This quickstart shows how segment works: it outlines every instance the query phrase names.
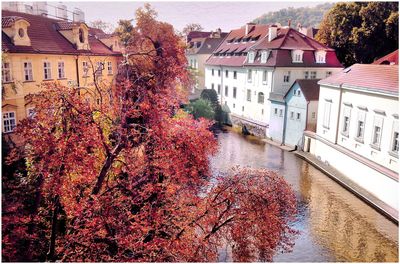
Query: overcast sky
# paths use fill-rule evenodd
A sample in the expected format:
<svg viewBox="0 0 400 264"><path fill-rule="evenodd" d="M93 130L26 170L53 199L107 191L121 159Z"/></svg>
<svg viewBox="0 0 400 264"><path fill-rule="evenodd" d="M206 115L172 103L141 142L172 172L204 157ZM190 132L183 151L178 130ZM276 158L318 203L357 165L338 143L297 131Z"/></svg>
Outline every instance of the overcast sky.
<svg viewBox="0 0 400 264"><path fill-rule="evenodd" d="M205 30L214 30L219 27L224 31L229 31L232 29L240 27L261 15L270 11L276 11L283 8L291 7L314 6L322 2L290 2L284 1L264 2L231 2L233 1L217 2L193 1L189 2L160 2L148 1L157 11L159 20L167 22L173 25L177 30L181 30L187 23L200 23ZM72 11L74 7L80 8L85 14L85 20L88 22L100 19L116 26L119 19L132 19L137 8L142 6L146 2L132 1L119 2L101 1L94 1L88 2L80 1L76 2L68 1L64 1L63 4L67 5L68 9ZM56 5L60 2L48 2L48 4ZM49 12L53 13L55 8L49 7Z"/></svg>

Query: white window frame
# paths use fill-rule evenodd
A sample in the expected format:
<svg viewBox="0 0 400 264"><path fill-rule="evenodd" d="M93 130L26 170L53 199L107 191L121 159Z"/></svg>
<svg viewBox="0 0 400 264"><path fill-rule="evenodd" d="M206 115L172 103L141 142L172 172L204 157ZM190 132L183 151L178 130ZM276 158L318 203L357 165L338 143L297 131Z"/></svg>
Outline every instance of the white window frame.
<svg viewBox="0 0 400 264"><path fill-rule="evenodd" d="M303 61L303 55L304 51L300 50L293 50L292 53L292 63L302 63Z"/></svg>
<svg viewBox="0 0 400 264"><path fill-rule="evenodd" d="M279 117L283 117L283 109L279 109Z"/></svg>
<svg viewBox="0 0 400 264"><path fill-rule="evenodd" d="M12 72L11 63L8 61L3 61L2 64L2 81L3 83L7 83L12 82ZM7 65L7 67L4 66Z"/></svg>
<svg viewBox="0 0 400 264"><path fill-rule="evenodd" d="M342 125L341 134L344 136L349 137L350 126L351 122L351 112L352 108L349 106L344 106L343 109ZM346 122L346 116L348 121ZM347 123L347 125L345 124ZM346 127L346 131L345 129Z"/></svg>
<svg viewBox="0 0 400 264"><path fill-rule="evenodd" d="M246 98L248 102L251 102L251 89L247 89L247 97Z"/></svg>
<svg viewBox="0 0 400 264"><path fill-rule="evenodd" d="M400 142L399 133L399 122L398 120L394 120L393 123L391 137L389 154L398 158L399 146L399 140ZM395 144L396 142L396 138L395 136L397 132L397 144ZM396 147L397 145L397 149L396 151Z"/></svg>
<svg viewBox="0 0 400 264"><path fill-rule="evenodd" d="M89 67L89 65L87 61L82 61L83 73L84 73L83 75L84 77L88 77Z"/></svg>
<svg viewBox="0 0 400 264"><path fill-rule="evenodd" d="M269 71L265 70L263 72L262 78L262 82L264 85L268 83L268 72Z"/></svg>
<svg viewBox="0 0 400 264"><path fill-rule="evenodd" d="M309 79L309 71L305 71L304 73L304 77L305 79Z"/></svg>
<svg viewBox="0 0 400 264"><path fill-rule="evenodd" d="M236 98L237 94L237 88L235 87L233 87L233 98Z"/></svg>
<svg viewBox="0 0 400 264"><path fill-rule="evenodd" d="M356 130L355 139L361 143L364 143L365 130L366 126L366 111L361 109L358 112L357 119L357 123ZM363 125L362 127L361 134L360 131L360 123L361 121Z"/></svg>
<svg viewBox="0 0 400 264"><path fill-rule="evenodd" d="M266 63L268 58L268 51L265 50L261 52L261 63Z"/></svg>
<svg viewBox="0 0 400 264"><path fill-rule="evenodd" d="M257 102L260 104L264 104L265 100L265 94L262 92L258 92L257 97Z"/></svg>
<svg viewBox="0 0 400 264"><path fill-rule="evenodd" d="M233 71L233 79L237 79L237 71Z"/></svg>
<svg viewBox="0 0 400 264"><path fill-rule="evenodd" d="M96 66L95 75L97 76L101 76L103 75L104 65L101 61L97 61L99 62L96 62Z"/></svg>
<svg viewBox="0 0 400 264"><path fill-rule="evenodd" d="M380 149L382 134L384 120L383 116L374 115L372 130L371 139L371 147L375 148L379 150L381 150ZM376 129L377 128L379 129Z"/></svg>
<svg viewBox="0 0 400 264"><path fill-rule="evenodd" d="M315 55L316 63L326 63L326 51L319 51L315 52Z"/></svg>
<svg viewBox="0 0 400 264"><path fill-rule="evenodd" d="M58 71L57 69L58 79L65 79L65 62L63 61L58 61L57 65Z"/></svg>
<svg viewBox="0 0 400 264"><path fill-rule="evenodd" d="M248 69L247 74L247 80L250 84L252 81L252 69Z"/></svg>
<svg viewBox="0 0 400 264"><path fill-rule="evenodd" d="M34 118L36 114L35 107L28 107L26 110L27 118Z"/></svg>
<svg viewBox="0 0 400 264"><path fill-rule="evenodd" d="M224 91L225 98L226 97L228 97L229 93L229 88L226 84Z"/></svg>
<svg viewBox="0 0 400 264"><path fill-rule="evenodd" d="M46 80L51 80L52 78L51 62L49 61L43 61L43 79Z"/></svg>
<svg viewBox="0 0 400 264"><path fill-rule="evenodd" d="M310 79L316 79L317 77L317 72L315 71L310 71Z"/></svg>
<svg viewBox="0 0 400 264"><path fill-rule="evenodd" d="M327 129L331 128L330 127L330 117L331 113L332 101L330 100L325 100L324 105L324 110L323 123L323 127Z"/></svg>
<svg viewBox="0 0 400 264"><path fill-rule="evenodd" d="M2 120L3 132L5 133L9 133L13 132L16 126L16 113L17 112L13 111L2 112ZM14 115L12 116L14 117L10 117L10 114ZM7 122L7 126L6 124Z"/></svg>
<svg viewBox="0 0 400 264"><path fill-rule="evenodd" d="M252 51L248 53L248 63L254 63L255 57L255 53L256 52Z"/></svg>
<svg viewBox="0 0 400 264"><path fill-rule="evenodd" d="M284 72L284 77L283 82L285 83L289 83L290 81L290 73L292 72L288 71L285 73Z"/></svg>
<svg viewBox="0 0 400 264"><path fill-rule="evenodd" d="M32 62L30 61L25 61L24 60L23 65L24 81L33 81L33 77ZM28 79L26 78L28 75Z"/></svg>

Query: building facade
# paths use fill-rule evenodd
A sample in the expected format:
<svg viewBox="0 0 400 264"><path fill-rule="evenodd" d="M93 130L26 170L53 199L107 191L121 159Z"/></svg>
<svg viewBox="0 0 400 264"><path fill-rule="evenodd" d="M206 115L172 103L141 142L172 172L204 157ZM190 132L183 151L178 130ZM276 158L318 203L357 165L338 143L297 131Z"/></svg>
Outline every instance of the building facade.
<svg viewBox="0 0 400 264"><path fill-rule="evenodd" d="M286 110L283 133L284 134L282 142L286 145L291 146L301 146L302 144L304 130L312 131L316 132L317 117L318 109L319 87L318 83L319 79L301 79L296 81L288 91L284 98L285 102ZM279 115L278 109L276 107L273 111L274 117Z"/></svg>
<svg viewBox="0 0 400 264"><path fill-rule="evenodd" d="M228 33L221 32L218 28L216 32L196 32L199 34L190 34L189 32L188 38L189 42L187 44L186 55L188 62L190 71L192 75L194 80L194 84L191 91L190 99L195 99L199 97L202 90L205 89L205 63L206 61L212 53L220 44L224 39Z"/></svg>
<svg viewBox="0 0 400 264"><path fill-rule="evenodd" d="M34 113L34 106L30 100L30 95L39 92L41 84L47 82L57 82L65 86L93 89L95 80L110 86L118 69L118 63L122 58L118 38L90 28L82 21L68 21L64 19L53 19L44 14L31 14L7 10L2 10L2 110L3 114L2 133L11 133L18 122ZM90 98L88 94L81 93L95 104L97 98Z"/></svg>
<svg viewBox="0 0 400 264"><path fill-rule="evenodd" d="M271 109L276 108L272 104L277 101L280 106L284 105L283 97L296 79L322 79L340 70L342 66L337 59L334 50L327 47L289 27L279 27L272 25L262 25L249 24L239 29L232 30L226 38L207 60L205 72L205 85L207 89L215 89L219 96L220 101L229 111L233 125L245 126L254 134L259 136L282 139L282 128L278 125L283 123L283 118L280 123L270 122L276 118L271 116ZM280 136L275 135L280 132Z"/></svg>
<svg viewBox="0 0 400 264"><path fill-rule="evenodd" d="M333 167L345 175L351 180L396 210L398 210L398 154L399 148L398 69L398 65L368 65L356 64L330 77L320 81L320 93L319 97L317 129L316 133L305 132L304 149L314 155L323 162Z"/></svg>

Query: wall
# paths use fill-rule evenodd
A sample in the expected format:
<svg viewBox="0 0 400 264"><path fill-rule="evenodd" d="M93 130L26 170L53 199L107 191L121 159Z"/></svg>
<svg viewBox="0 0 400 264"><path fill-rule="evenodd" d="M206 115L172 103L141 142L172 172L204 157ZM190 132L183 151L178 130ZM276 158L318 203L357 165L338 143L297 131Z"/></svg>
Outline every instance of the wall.
<svg viewBox="0 0 400 264"><path fill-rule="evenodd" d="M285 114L286 109L284 103L275 101L271 101L270 122L268 132L269 132L268 137L272 140L281 143L283 142L283 137L284 123L286 112ZM277 113L275 116L275 108L277 108ZM280 114L282 110L282 117Z"/></svg>
<svg viewBox="0 0 400 264"><path fill-rule="evenodd" d="M285 99L287 103L287 114L285 120L286 124L284 134L284 144L291 146L300 145L302 137L306 124L307 106L307 102L298 84L295 83L288 93ZM300 95L297 95L297 93L300 90ZM290 116L293 111L293 118ZM300 114L300 118L298 118L297 114ZM294 96L293 92L295 92L296 94Z"/></svg>

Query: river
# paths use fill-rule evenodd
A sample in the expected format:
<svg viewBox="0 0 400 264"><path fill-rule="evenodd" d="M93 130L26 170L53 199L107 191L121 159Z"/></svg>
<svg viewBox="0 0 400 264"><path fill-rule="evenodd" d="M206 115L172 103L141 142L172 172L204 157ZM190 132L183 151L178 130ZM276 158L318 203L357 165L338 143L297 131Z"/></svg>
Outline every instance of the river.
<svg viewBox="0 0 400 264"><path fill-rule="evenodd" d="M301 232L296 238L293 252L285 253L278 252L274 257L274 262L398 262L398 226L387 219L323 173L295 155L270 144L265 143L254 137L241 135L231 131L218 134L219 152L211 160L213 173L226 171L234 165L247 166L254 168L266 168L277 171L291 184L296 194L299 214L294 227Z"/></svg>

